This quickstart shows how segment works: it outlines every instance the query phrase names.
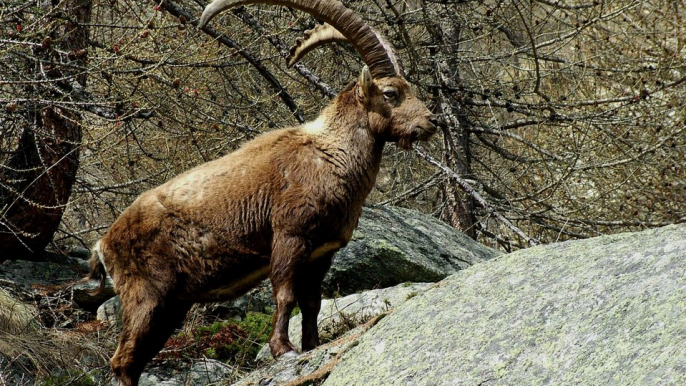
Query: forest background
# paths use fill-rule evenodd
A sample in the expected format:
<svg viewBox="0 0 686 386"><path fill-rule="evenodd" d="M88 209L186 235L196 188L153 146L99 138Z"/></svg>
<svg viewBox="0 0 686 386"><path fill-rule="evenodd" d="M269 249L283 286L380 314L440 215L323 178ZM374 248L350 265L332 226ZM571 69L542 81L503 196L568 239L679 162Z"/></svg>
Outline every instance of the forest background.
<svg viewBox="0 0 686 386"><path fill-rule="evenodd" d="M686 221L686 138L684 134L686 97L685 1L580 0L570 1L542 0L361 0L344 2L391 40L417 93L443 121L438 138L407 153L388 145L382 171L368 202L408 207L436 216L487 246L509 251L537 244L666 225ZM206 2L193 0L155 1L104 0L0 0L0 260L32 256L47 247L59 250L75 244L88 247L140 193L197 164L220 157L264 131L312 120L347 83L356 79L362 64L351 46L332 44L309 54L303 61L288 69L284 59L291 44L319 22L308 15L285 7L263 6L241 7L220 15L202 32L194 26Z"/></svg>

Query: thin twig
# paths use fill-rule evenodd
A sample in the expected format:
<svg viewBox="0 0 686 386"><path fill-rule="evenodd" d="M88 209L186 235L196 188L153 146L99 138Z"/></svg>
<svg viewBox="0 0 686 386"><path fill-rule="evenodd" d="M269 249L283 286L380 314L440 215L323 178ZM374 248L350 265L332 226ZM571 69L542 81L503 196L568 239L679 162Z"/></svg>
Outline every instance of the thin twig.
<svg viewBox="0 0 686 386"><path fill-rule="evenodd" d="M271 86L279 97L293 114L300 124L305 122L302 112L285 88L279 81L260 61L247 51L241 47L235 42L216 30L208 26L204 26L201 30L213 38L218 42L230 48L235 49L238 54L248 61ZM167 0L161 1L161 7L174 16L178 17L183 16L193 25L197 25L198 19L179 6ZM158 4L158 1L152 0L153 3Z"/></svg>
<svg viewBox="0 0 686 386"><path fill-rule="evenodd" d="M448 177L458 183L464 191L472 197L491 214L508 228L525 240L530 246L535 246L541 243L539 241L526 235L523 231L513 224L506 218L491 206L467 181L463 179L452 170L438 161L422 150L415 146L414 150L420 157L441 170L448 175Z"/></svg>

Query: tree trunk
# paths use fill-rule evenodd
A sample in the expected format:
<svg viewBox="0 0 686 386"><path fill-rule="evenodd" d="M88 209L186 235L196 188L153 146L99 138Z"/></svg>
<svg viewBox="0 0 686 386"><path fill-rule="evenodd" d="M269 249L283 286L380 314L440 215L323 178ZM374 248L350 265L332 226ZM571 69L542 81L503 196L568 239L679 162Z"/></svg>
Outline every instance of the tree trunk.
<svg viewBox="0 0 686 386"><path fill-rule="evenodd" d="M459 185L447 183L441 188L444 195L445 203L444 207L441 213L441 219L470 237L475 240L477 236L475 225L476 221L474 213L474 202L473 198L461 190ZM471 167L469 160L469 140L465 131L464 122L459 121L459 125L444 130L445 152L446 164L460 176L467 179L472 176ZM458 155L464 154L466 159L464 162ZM455 136L458 136L458 144L455 143ZM450 131L458 131L456 135Z"/></svg>
<svg viewBox="0 0 686 386"><path fill-rule="evenodd" d="M455 89L460 82L458 68L453 59L458 56L460 26L457 21L453 21L453 26L445 31L435 24L430 30L438 47L447 47L446 51L433 50L432 55L435 65L435 84L442 86L434 89L434 99L436 103L437 111L442 117L445 124L443 128L444 154L446 165L464 179L471 179L473 176L471 168L471 154L468 129L471 125L460 105L456 103L452 97L441 88ZM441 189L444 197L444 204L440 216L442 220L474 239L477 237L474 199L456 184L447 182Z"/></svg>
<svg viewBox="0 0 686 386"><path fill-rule="evenodd" d="M85 68L87 60L88 29L91 13L91 0L66 0L54 6L50 1L40 3L46 14L42 21L42 28L49 28L41 46L35 46L33 52L34 60L27 61L27 72L33 72L36 83L26 87L26 94L38 101L50 100L54 103L38 102L24 105L17 113L25 116L28 124L24 127L17 146L0 172L0 261L16 258L27 259L37 259L54 236L68 202L79 164L79 150L82 134L80 113L59 104L63 101L77 101L86 86L86 73L78 68ZM66 56L52 49L53 43L58 50L70 53Z"/></svg>

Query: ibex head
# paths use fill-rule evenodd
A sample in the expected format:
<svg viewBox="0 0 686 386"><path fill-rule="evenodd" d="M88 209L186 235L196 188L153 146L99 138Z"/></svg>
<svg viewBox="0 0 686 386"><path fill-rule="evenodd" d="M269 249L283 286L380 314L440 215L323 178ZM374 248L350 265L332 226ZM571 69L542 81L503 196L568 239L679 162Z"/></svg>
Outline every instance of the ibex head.
<svg viewBox="0 0 686 386"><path fill-rule="evenodd" d="M237 6L255 3L262 3L289 6L309 13L326 23L304 33L306 38L297 41L288 61L289 66L293 65L313 49L326 43L346 41L352 44L359 53L366 65L362 70L357 83L353 86L357 101L363 105L368 112L370 131L384 141L397 142L399 147L409 149L414 141L427 139L436 132L437 123L433 115L427 108L414 94L409 83L403 78L400 63L389 44L379 33L369 26L357 15L337 0L215 0L205 8L199 23L199 28L203 28L214 16L226 9Z"/></svg>
<svg viewBox="0 0 686 386"><path fill-rule="evenodd" d="M389 142L397 142L398 146L404 149L411 149L412 143L418 140L428 140L436 131L437 123L433 115L427 108L414 94L409 83L403 78L398 76L373 79L366 65L362 70L355 88L356 96L360 102L364 104L368 113L370 130L378 137Z"/></svg>

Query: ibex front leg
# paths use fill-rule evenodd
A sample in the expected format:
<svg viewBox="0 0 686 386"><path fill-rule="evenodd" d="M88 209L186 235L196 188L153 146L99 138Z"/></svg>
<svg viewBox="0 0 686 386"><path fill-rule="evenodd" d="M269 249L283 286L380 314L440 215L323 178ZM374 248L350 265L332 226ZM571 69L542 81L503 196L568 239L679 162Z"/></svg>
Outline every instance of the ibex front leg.
<svg viewBox="0 0 686 386"><path fill-rule="evenodd" d="M296 236L275 235L272 251L270 279L272 284L274 297L276 301L276 311L273 318L273 330L269 344L272 356L277 358L285 354L296 355L295 349L289 340L288 331L290 315L296 304L295 282L298 266L308 258L310 253L305 240Z"/></svg>
<svg viewBox="0 0 686 386"><path fill-rule="evenodd" d="M321 288L323 280L331 265L335 251L331 251L325 255L303 265L298 271L296 281L296 296L302 315L302 352L311 350L319 345L319 340L317 323L317 319L321 306Z"/></svg>

